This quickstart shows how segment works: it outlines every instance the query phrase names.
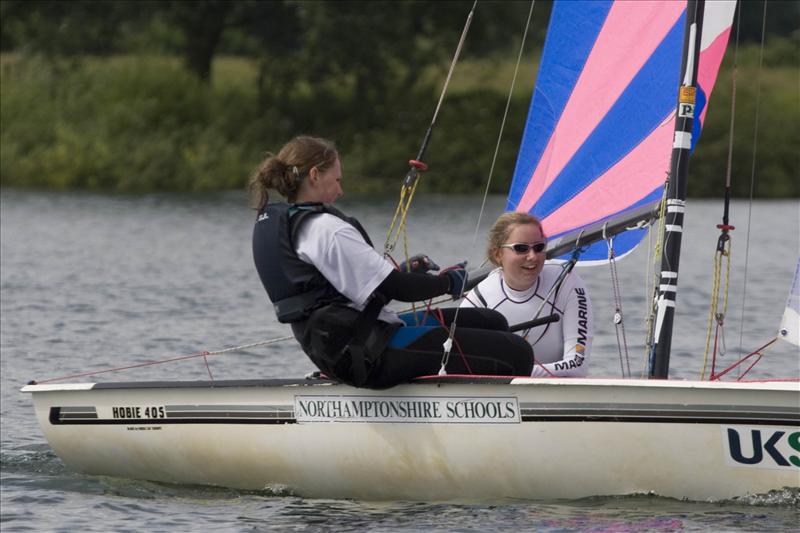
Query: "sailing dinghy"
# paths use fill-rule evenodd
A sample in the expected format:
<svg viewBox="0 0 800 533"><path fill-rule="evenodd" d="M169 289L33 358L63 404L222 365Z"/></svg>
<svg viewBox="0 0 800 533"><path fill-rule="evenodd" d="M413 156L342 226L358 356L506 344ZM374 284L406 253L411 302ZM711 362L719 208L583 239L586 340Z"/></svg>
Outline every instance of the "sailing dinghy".
<svg viewBox="0 0 800 533"><path fill-rule="evenodd" d="M544 499L647 493L700 500L723 499L800 485L800 383L794 381L751 382L455 376L432 376L384 391L358 389L320 379L30 384L21 389L32 394L38 421L53 450L69 467L84 473L160 481L286 492L309 497L379 500ZM731 26L734 2L556 2L507 207L539 215L552 238L549 253L553 258L587 244L583 259L607 258L607 243L590 244L613 235L615 251L621 256L641 238L642 229L622 230L652 221L660 205L666 206L666 253L674 253L682 224L688 155L698 135ZM650 376L667 378L670 328L677 286L677 258L661 274ZM789 308L785 338L797 340L797 279ZM667 201L661 199L666 174L671 176Z"/></svg>

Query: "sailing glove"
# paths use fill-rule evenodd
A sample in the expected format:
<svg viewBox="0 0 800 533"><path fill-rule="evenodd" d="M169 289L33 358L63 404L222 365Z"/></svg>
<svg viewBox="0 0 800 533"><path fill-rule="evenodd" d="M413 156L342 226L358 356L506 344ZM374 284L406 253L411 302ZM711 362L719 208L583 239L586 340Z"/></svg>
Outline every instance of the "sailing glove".
<svg viewBox="0 0 800 533"><path fill-rule="evenodd" d="M416 273L426 273L429 271L438 271L440 267L425 254L418 254L403 262L398 267L400 272L409 273L407 272Z"/></svg>
<svg viewBox="0 0 800 533"><path fill-rule="evenodd" d="M466 288L466 284L468 280L468 274L466 270L466 262L462 262L443 270L440 276L446 276L449 280L449 286L447 293L455 299L459 299Z"/></svg>

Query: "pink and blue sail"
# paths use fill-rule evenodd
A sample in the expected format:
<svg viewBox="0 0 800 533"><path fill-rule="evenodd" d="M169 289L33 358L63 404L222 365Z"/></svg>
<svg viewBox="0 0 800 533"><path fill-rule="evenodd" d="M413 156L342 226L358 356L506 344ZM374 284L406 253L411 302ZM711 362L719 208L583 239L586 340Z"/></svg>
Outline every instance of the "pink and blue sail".
<svg viewBox="0 0 800 533"><path fill-rule="evenodd" d="M599 222L621 218L630 210L659 203L670 166L685 21L686 1L632 1L573 0L555 2L537 80L505 209L532 213L540 219L549 238L557 237ZM698 91L693 134L693 148L700 134L708 103L726 47L735 8L734 1L707 2L698 73ZM632 250L644 235L644 229L622 232L614 238L615 255L620 256ZM581 261L607 260L608 248L602 241L582 252Z"/></svg>

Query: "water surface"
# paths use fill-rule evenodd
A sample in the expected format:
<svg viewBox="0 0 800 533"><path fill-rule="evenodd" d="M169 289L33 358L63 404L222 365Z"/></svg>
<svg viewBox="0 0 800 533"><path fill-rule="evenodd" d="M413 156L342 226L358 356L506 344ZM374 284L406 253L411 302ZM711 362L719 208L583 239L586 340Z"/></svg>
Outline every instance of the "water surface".
<svg viewBox="0 0 800 533"><path fill-rule="evenodd" d="M289 335L288 327L277 323L251 261L250 239L253 217L242 194L111 196L77 193L30 192L4 189L0 197L0 347L2 354L1 488L3 530L139 530L184 531L202 526L231 531L290 530L438 530L659 531L688 530L795 531L800 520L800 492L796 490L715 503L686 502L646 495L551 502L379 503L303 499L290 494L169 485L81 475L68 470L47 446L35 421L30 397L17 391L27 381L121 366L248 344ZM724 337L726 353L718 365L725 366L775 337L800 249L800 202L794 201L733 203L733 262ZM712 263L722 211L720 201L689 201L671 366L673 378L698 378L702 364L713 272ZM578 269L591 291L596 328L590 375L617 377L629 364L635 376L642 372L647 245L618 263L629 356L621 361L613 320L610 268ZM415 200L409 222L410 252L427 252L442 266L466 259L475 267L482 261L486 230L503 208L503 198L490 197L479 230L475 232L482 198L469 196L422 196ZM301 376L315 369L291 341L210 357L210 369L216 379ZM360 219L380 247L396 204L395 199L345 198L340 207ZM99 380L207 379L208 371L200 358L95 377ZM800 354L797 348L778 342L748 376L757 379L799 377Z"/></svg>

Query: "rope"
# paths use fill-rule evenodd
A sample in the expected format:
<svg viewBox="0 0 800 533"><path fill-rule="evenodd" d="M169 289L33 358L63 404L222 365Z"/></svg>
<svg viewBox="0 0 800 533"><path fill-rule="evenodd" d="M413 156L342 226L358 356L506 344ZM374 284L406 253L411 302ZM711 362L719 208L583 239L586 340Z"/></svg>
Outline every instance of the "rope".
<svg viewBox="0 0 800 533"><path fill-rule="evenodd" d="M467 371L472 375L473 372L460 345L457 340L448 328L441 309L431 307L433 300L433 298L426 303L424 314L423 312L422 319L421 321L416 315L417 313L414 309L415 321L418 325L426 322L429 316L433 318L448 334L448 338L452 337L457 350ZM439 375L446 375L445 367L449 361L449 353L447 359L442 360L442 365L439 371Z"/></svg>
<svg viewBox="0 0 800 533"><path fill-rule="evenodd" d="M714 348L712 352L712 367L711 373L713 377L717 354L717 340L720 339L722 343L722 348L719 352L719 356L724 356L726 352L724 337L724 322L727 311L731 261L731 241L726 229L721 233L714 259L714 267L711 299L706 338L706 343L703 366L701 373L700 380L704 380L707 368L712 328L715 332ZM720 298L721 272L724 260L726 264L725 275L725 287L722 293L722 305L720 311Z"/></svg>
<svg viewBox="0 0 800 533"><path fill-rule="evenodd" d="M42 384L65 380L133 369L185 360L194 358L203 357L210 378L213 382L213 376L209 367L207 357L213 355L219 355L236 351L242 351L246 349L285 341L295 338L292 336L287 336L264 341L213 351L205 351L197 353L131 365L100 370L84 372L34 381L30 384Z"/></svg>
<svg viewBox="0 0 800 533"><path fill-rule="evenodd" d="M535 356L534 357L534 364L539 366L548 376L549 377L557 377L556 375L552 373L549 369L546 368L544 364L537 360Z"/></svg>
<svg viewBox="0 0 800 533"><path fill-rule="evenodd" d="M716 226L721 230L715 252L713 282L703 366L700 379L704 380L707 368L712 328L714 329L714 344L712 354L711 373L712 377L715 372L717 355L724 356L727 350L725 345L724 326L724 321L727 310L729 289L731 258L731 242L729 231L735 229L729 222L729 212L731 196L731 183L733 144L734 137L738 62L739 33L741 17L741 10L737 14L736 38L732 74L732 85L728 151L724 197L722 223ZM719 309L720 287L720 273L724 259L726 263L724 299L721 313ZM718 351L719 344L723 347Z"/></svg>
<svg viewBox="0 0 800 533"><path fill-rule="evenodd" d="M403 184L401 187L400 196L397 207L389 228L384 245L384 255L393 251L401 234L405 235L407 231L407 217L410 206L419 181L415 179L410 183L405 183L410 180L404 180ZM406 249L406 260L408 260L407 251Z"/></svg>
<svg viewBox="0 0 800 533"><path fill-rule="evenodd" d="M737 381L741 381L748 372L762 359L764 354L761 352L778 340L779 339L775 338L742 358L718 374L713 374L710 376L710 380L715 380L719 381L725 375L733 369L738 367L748 359L754 356L758 356L756 360L742 373L737 377Z"/></svg>

